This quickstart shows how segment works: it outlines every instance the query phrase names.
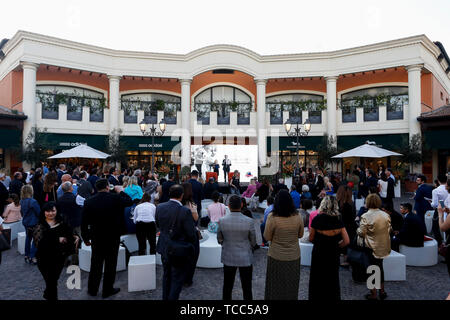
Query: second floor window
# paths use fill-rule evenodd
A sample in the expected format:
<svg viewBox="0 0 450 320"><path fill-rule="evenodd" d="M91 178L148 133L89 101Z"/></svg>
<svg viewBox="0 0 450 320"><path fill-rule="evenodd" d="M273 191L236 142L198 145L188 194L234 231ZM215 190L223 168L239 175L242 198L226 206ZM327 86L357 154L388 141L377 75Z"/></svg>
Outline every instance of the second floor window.
<svg viewBox="0 0 450 320"><path fill-rule="evenodd" d="M121 107L124 111L124 123L137 123L137 118L138 110L144 110L144 121L150 124L156 124L158 111L165 111L163 116L166 124L177 124L177 111L181 111L181 100L179 97L166 94L154 93L138 93L136 94L130 94L122 95L121 102Z"/></svg>
<svg viewBox="0 0 450 320"><path fill-rule="evenodd" d="M311 123L321 123L321 110L315 110L315 102L323 102L323 96L311 94L296 93L294 94L286 94L273 96L266 98L266 110L270 112L270 124L277 125L283 124L283 111L289 112L289 119L293 122L302 122L305 120L302 115L303 111L294 103L302 101L307 102L311 102L308 106L308 117Z"/></svg>

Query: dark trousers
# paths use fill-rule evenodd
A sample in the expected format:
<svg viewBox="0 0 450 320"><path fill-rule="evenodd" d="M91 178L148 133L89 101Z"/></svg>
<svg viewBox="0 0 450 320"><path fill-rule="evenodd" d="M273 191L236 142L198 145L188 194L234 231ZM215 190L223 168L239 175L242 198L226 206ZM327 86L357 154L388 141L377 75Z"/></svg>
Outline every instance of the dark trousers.
<svg viewBox="0 0 450 320"><path fill-rule="evenodd" d="M383 263L383 259L379 259L374 257L372 252L370 255L370 261L371 265L377 265L380 269L381 277L381 281L380 279L381 284L384 284L384 272Z"/></svg>
<svg viewBox="0 0 450 320"><path fill-rule="evenodd" d="M138 252L139 255L146 255L146 245L148 240L150 247L150 255L156 255L156 226L155 222L151 222L147 223L143 222L137 222L136 227L136 235L139 247Z"/></svg>
<svg viewBox="0 0 450 320"><path fill-rule="evenodd" d="M192 260L190 262L190 266L189 264L188 270L185 281L186 284L191 284L193 281L194 274L196 269L196 265L198 260L200 251L199 241L198 239L194 245L194 256Z"/></svg>
<svg viewBox="0 0 450 320"><path fill-rule="evenodd" d="M253 300L252 293L252 266L242 267L237 267L224 265L224 277L223 296L223 300L227 301L232 300L232 290L234 286L235 277L237 269L239 268L239 272L242 286L244 300Z"/></svg>
<svg viewBox="0 0 450 320"><path fill-rule="evenodd" d="M443 240L442 237L439 225L439 218L437 209L436 209L433 216L432 225L432 233L435 239L438 243L438 246L440 246Z"/></svg>
<svg viewBox="0 0 450 320"><path fill-rule="evenodd" d="M190 264L188 259L185 264L178 265L176 266L171 263L167 256L161 255L162 262L163 266L163 300L178 300L181 291L187 275Z"/></svg>
<svg viewBox="0 0 450 320"><path fill-rule="evenodd" d="M91 293L97 293L100 285L103 267L104 264L103 293L109 293L113 290L113 286L115 281L117 262L118 253L120 242L120 238L115 239L105 239L102 241L93 241L91 247L92 251L90 272L88 282L88 291Z"/></svg>
<svg viewBox="0 0 450 320"><path fill-rule="evenodd" d="M42 275L44 279L46 286L44 293L44 298L47 300L57 300L57 290L58 280L63 269L65 260L64 257L52 258L43 257L39 257L38 262L38 268Z"/></svg>
<svg viewBox="0 0 450 320"><path fill-rule="evenodd" d="M225 171L224 169L224 182L227 182L228 178L228 173L231 171Z"/></svg>

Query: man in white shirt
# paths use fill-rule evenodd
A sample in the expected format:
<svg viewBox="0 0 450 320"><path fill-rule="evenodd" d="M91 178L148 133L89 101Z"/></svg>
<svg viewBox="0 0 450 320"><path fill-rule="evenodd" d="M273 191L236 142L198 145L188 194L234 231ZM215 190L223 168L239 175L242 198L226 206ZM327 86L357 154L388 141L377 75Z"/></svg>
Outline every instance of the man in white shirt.
<svg viewBox="0 0 450 320"><path fill-rule="evenodd" d="M438 215L437 209L440 201L446 201L449 194L446 189L447 177L442 174L438 176L438 180L440 185L432 191L432 195L431 206L435 211L433 217L432 228L432 232L435 238L439 245L441 244L442 238L439 226Z"/></svg>

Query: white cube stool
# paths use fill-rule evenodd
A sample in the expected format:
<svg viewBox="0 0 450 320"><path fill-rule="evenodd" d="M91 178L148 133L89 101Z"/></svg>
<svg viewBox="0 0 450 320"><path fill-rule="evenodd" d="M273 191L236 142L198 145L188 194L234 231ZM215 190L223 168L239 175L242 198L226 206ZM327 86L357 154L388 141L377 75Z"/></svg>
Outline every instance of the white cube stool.
<svg viewBox="0 0 450 320"><path fill-rule="evenodd" d="M199 257L197 263L197 267L206 268L221 268L224 266L221 262L221 253L222 249L221 245L217 241L217 234L207 231L203 231L202 234L203 238L200 242L200 252Z"/></svg>
<svg viewBox="0 0 450 320"><path fill-rule="evenodd" d="M262 201L264 202L259 203L258 208L263 209L263 210L267 209L268 205L267 204L267 200Z"/></svg>
<svg viewBox="0 0 450 320"><path fill-rule="evenodd" d="M91 246L87 246L83 243L82 242L82 246L79 250L79 266L81 270L88 272L90 272L91 262L92 251ZM118 255L116 271L121 271L126 270L126 265L125 248L122 246L119 247ZM103 270L104 272L104 267Z"/></svg>
<svg viewBox="0 0 450 320"><path fill-rule="evenodd" d="M136 234L128 234L120 237L120 240L124 242L125 245L131 253L139 251L138 250L138 243L137 239Z"/></svg>
<svg viewBox="0 0 450 320"><path fill-rule="evenodd" d="M20 254L23 255L25 254L25 246L26 232L19 232L18 235L17 239L18 241L18 245L17 249Z"/></svg>
<svg viewBox="0 0 450 320"><path fill-rule="evenodd" d="M385 281L406 281L406 256L395 251L391 250L390 255L383 259L384 277Z"/></svg>
<svg viewBox="0 0 450 320"><path fill-rule="evenodd" d="M299 238L300 252L301 256L300 263L302 266L311 266L312 252L313 247L313 243L309 242L300 242L300 240Z"/></svg>
<svg viewBox="0 0 450 320"><path fill-rule="evenodd" d="M11 231L11 244L12 246L12 241L17 239L19 231L20 232L25 232L25 228L22 223L22 220L19 220L19 221L11 223L3 223L2 225L4 229L10 229Z"/></svg>
<svg viewBox="0 0 450 320"><path fill-rule="evenodd" d="M424 247L409 247L404 245L400 245L400 253L406 256L406 265L411 266L432 266L438 264L438 246L436 240L432 239L431 241L424 241Z"/></svg>
<svg viewBox="0 0 450 320"><path fill-rule="evenodd" d="M152 290L156 289L156 276L155 255L147 255L143 256L131 256L128 266L128 292L141 291L148 290Z"/></svg>

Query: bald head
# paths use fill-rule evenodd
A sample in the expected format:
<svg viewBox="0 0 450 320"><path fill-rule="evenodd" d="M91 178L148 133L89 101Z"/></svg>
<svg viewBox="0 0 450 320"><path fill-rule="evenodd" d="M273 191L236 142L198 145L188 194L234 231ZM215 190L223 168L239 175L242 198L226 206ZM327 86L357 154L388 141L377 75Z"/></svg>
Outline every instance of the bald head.
<svg viewBox="0 0 450 320"><path fill-rule="evenodd" d="M65 182L69 181L70 183L72 180L71 175L67 174L63 174L61 178L62 184Z"/></svg>

